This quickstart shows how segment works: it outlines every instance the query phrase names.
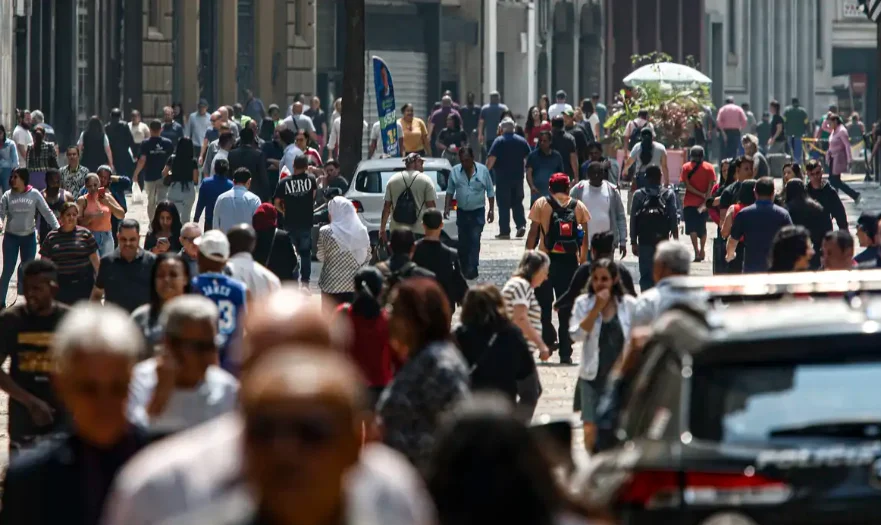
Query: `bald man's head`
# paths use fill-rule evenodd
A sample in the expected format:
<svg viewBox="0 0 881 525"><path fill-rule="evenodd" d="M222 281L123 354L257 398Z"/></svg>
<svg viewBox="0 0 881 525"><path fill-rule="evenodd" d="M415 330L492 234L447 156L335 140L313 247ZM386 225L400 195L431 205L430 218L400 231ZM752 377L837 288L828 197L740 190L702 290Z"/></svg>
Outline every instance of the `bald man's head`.
<svg viewBox="0 0 881 525"><path fill-rule="evenodd" d="M270 350L292 344L310 345L318 348L333 349L341 352L348 340L349 332L346 326L335 324L334 318L323 313L319 303L293 286L288 285L251 305L245 323L245 351L243 367L247 367Z"/></svg>
<svg viewBox="0 0 881 525"><path fill-rule="evenodd" d="M344 504L343 477L358 461L363 400L361 389L362 382L354 366L343 354L301 345L282 345L274 352L257 361L242 377L240 400L244 423L244 471L247 479L267 512L280 522L297 523L327 523L340 514Z"/></svg>

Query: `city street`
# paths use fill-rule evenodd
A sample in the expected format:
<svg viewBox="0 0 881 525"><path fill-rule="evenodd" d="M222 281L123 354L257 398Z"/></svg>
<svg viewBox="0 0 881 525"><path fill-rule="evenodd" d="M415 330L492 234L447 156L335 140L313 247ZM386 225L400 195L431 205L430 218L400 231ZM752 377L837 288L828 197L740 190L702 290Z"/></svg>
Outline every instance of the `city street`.
<svg viewBox="0 0 881 525"><path fill-rule="evenodd" d="M540 363L539 368L543 389L535 417L536 423L568 418L578 422L578 416L572 414L573 394L578 375L579 346L574 354L575 365L563 366L556 362L556 356L548 363ZM476 282L491 283L499 287L503 286L516 266L523 249L524 239L498 240L493 239L499 230L497 224L487 224L483 234L481 253L480 276ZM855 233L855 222L861 212L866 210L881 211L881 186L874 183L864 183L862 174L844 178L863 195L859 208L855 207L853 201L841 194L846 208L852 233ZM4 393L0 399L0 428L4 429L0 439L0 464L5 464L6 444L5 422L7 411L7 398ZM148 227L145 203L135 203L129 195L129 217L135 217L141 224L143 237ZM712 250L707 249L707 260L692 265L692 275L712 275ZM639 275L637 259L629 252L623 261L638 283ZM317 280L321 263L313 263L313 278L312 288L317 301ZM14 279L7 298L7 304L12 305L17 299ZM709 227L708 248L716 232L716 227ZM690 241L683 235L679 241L690 247ZM582 437L579 430L576 434L578 443ZM626 193L621 197L626 200Z"/></svg>

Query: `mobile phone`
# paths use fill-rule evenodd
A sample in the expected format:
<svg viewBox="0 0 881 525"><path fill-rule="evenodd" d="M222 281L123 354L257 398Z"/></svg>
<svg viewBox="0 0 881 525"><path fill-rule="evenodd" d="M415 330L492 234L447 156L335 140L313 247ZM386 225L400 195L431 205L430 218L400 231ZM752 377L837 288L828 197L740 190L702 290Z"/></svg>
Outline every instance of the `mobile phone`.
<svg viewBox="0 0 881 525"><path fill-rule="evenodd" d="M169 244L169 239L165 237L162 237L157 239L157 244Z"/></svg>
<svg viewBox="0 0 881 525"><path fill-rule="evenodd" d="M103 198L105 196L106 192L106 188L102 187L98 189L98 193L99 197Z"/></svg>

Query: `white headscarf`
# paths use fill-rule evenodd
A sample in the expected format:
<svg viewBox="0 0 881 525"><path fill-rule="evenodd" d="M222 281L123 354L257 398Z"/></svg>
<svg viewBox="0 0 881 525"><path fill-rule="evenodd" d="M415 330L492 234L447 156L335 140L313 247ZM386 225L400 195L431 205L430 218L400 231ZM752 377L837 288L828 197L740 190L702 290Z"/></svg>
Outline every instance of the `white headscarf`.
<svg viewBox="0 0 881 525"><path fill-rule="evenodd" d="M368 231L359 219L352 203L347 198L336 196L327 204L331 222L330 225L335 239L342 249L351 252L357 261L362 262L366 260L370 249L370 241Z"/></svg>

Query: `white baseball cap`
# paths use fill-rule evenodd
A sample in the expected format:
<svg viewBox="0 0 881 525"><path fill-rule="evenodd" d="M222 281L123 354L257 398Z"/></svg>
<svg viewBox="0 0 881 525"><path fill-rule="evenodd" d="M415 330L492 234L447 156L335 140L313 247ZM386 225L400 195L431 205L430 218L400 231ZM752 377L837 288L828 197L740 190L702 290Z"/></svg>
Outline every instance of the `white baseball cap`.
<svg viewBox="0 0 881 525"><path fill-rule="evenodd" d="M224 233L218 230L210 230L194 240L194 244L198 247L200 253L204 256L217 262L225 262L229 259L230 251L229 241Z"/></svg>

